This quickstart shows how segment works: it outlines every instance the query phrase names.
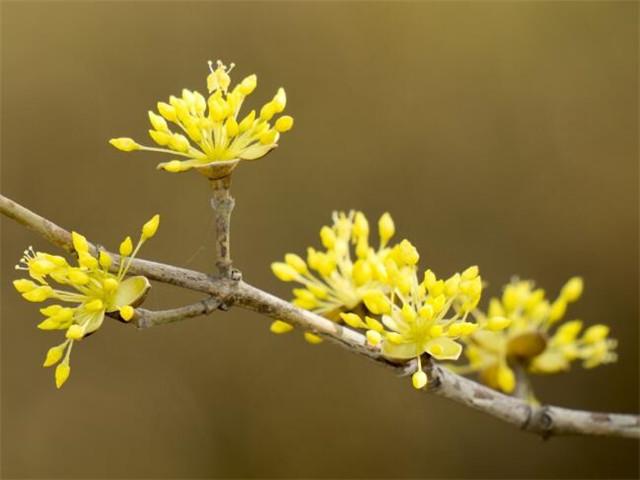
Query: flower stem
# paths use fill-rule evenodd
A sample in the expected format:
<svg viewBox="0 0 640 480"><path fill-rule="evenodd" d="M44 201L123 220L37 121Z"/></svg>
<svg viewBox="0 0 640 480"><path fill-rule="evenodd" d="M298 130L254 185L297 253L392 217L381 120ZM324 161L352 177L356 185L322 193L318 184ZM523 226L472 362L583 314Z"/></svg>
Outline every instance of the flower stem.
<svg viewBox="0 0 640 480"><path fill-rule="evenodd" d="M235 203L235 199L230 195L231 178L231 174L224 177L210 180L212 191L211 205L214 212L214 216L216 232L216 267L219 277L232 278L233 274L232 262L230 254L230 228L231 216Z"/></svg>
<svg viewBox="0 0 640 480"><path fill-rule="evenodd" d="M533 389L529 376L527 374L525 365L519 360L514 360L516 361L510 362L515 374L516 380L516 385L513 394L516 397L528 403L528 404L536 406L540 404L535 395Z"/></svg>

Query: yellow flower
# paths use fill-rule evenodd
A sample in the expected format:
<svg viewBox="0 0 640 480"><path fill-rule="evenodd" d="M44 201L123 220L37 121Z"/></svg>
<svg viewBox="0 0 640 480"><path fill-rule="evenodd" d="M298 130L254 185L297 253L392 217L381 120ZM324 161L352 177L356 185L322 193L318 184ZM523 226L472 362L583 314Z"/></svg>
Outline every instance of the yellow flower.
<svg viewBox="0 0 640 480"><path fill-rule="evenodd" d="M388 212L382 215L378 223L379 243L377 249L369 245L369 223L362 212L351 211L347 212L334 212L332 216L333 224L320 229L320 238L325 250L319 251L313 248L308 249L306 260L293 253L286 254L283 262L274 262L271 266L274 275L282 281L299 283L304 288L295 288L293 303L299 307L315 312L337 322L341 322L340 312L352 312L363 308L364 296L373 289L388 290L385 262L393 250L387 244L395 232L393 221ZM275 333L285 333L293 328L283 321L277 321L272 324L271 331ZM320 337L305 335L306 340L317 344Z"/></svg>
<svg viewBox="0 0 640 480"><path fill-rule="evenodd" d="M581 337L582 323L579 319L558 324L565 314L568 304L576 301L582 295L583 281L578 277L573 277L563 287L559 296L552 302L546 298L544 290L536 288L532 281L513 281L505 287L501 298L491 298L487 314L477 311L473 313L483 328L465 340L468 365L458 368L452 367L459 372L478 372L483 382L492 387L510 394L515 388L515 377L512 367L514 363L522 364L530 373L549 374L569 370L571 361L582 360L584 367L589 368L616 360L616 341L608 338L609 328L603 325L595 325L588 328Z"/></svg>
<svg viewBox="0 0 640 480"><path fill-rule="evenodd" d="M363 319L347 314L341 314L346 323L352 327L368 329L367 338L371 346L381 343L383 355L394 360L405 360L416 358L418 362L418 370L412 377L413 386L419 390L428 384L426 374L422 371L421 356L425 353L438 360L457 360L462 351L462 346L457 340L473 333L479 325L466 321L469 314L479 301L482 289L482 281L477 267L470 267L461 274L457 273L446 280L438 279L430 269L425 272L423 281L419 281L417 263L420 256L410 242L405 240L392 249L385 263L388 289L372 289L365 294L364 303L370 313L380 315L380 320L367 316Z"/></svg>
<svg viewBox="0 0 640 480"><path fill-rule="evenodd" d="M277 146L280 135L293 127L293 118L286 115L276 116L282 113L286 105L286 96L284 88L279 88L274 97L257 112L253 110L243 117L239 117L240 110L245 99L257 86L257 75L247 76L231 90L229 74L235 65L226 66L218 60L216 68L209 62L210 73L207 79L208 99L198 92L184 89L180 97L171 96L168 103L157 102L158 113L149 111L150 128L149 135L160 148L143 146L130 138L124 137L111 139L110 144L123 151L143 150L165 152L182 158L158 164L158 168L171 172L183 172L193 168L210 177L230 172L240 160L253 160L263 157Z"/></svg>
<svg viewBox="0 0 640 480"><path fill-rule="evenodd" d="M125 249L117 274L108 272L113 260L107 252L101 251L97 258L90 253L89 244L85 237L75 232L72 233L73 246L78 256L78 266L71 266L64 257L34 251L32 247L26 250L16 269L27 271L32 280L26 279L18 279L13 282L15 288L27 301L40 302L50 299L59 300L62 304L53 304L39 310L46 317L37 327L44 330L66 330L66 341L48 350L43 366L48 367L58 364L55 373L56 386L60 388L70 375L70 356L73 344L99 329L103 322L106 313L118 312L123 320L128 321L134 316L133 307L141 302L150 287L149 281L143 276L125 277L132 260L143 243L154 235L159 225L159 216L157 215L144 225L139 242L134 250L128 247L130 239L124 241ZM56 288L49 284L50 280L67 287L66 291Z"/></svg>

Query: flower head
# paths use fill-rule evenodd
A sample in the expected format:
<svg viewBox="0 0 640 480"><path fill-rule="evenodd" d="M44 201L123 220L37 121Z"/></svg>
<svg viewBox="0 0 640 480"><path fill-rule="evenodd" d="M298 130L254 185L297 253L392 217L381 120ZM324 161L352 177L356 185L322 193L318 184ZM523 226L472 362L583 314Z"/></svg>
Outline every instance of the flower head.
<svg viewBox="0 0 640 480"><path fill-rule="evenodd" d="M325 251L308 248L306 260L293 253L286 254L283 262L274 262L271 266L273 273L282 281L299 283L303 287L293 289L294 297L293 303L297 306L314 312L337 322L343 322L339 313L356 311L363 308L363 299L365 294L372 289L388 290L386 279L385 261L391 252L389 242L395 233L395 226L389 213L382 214L378 222L379 245L376 249L369 244L370 230L369 223L364 214L358 211L332 213L332 226L323 226L320 231L320 239ZM279 320L270 325L273 333L285 333L292 330L292 325ZM304 337L312 343L318 343L320 338L308 331Z"/></svg>
<svg viewBox="0 0 640 480"><path fill-rule="evenodd" d="M394 248L385 263L388 289L372 289L364 295L365 306L372 315L363 317L353 314L342 314L343 318L350 326L367 330L366 334L369 345L381 345L382 353L388 358L402 361L414 358L418 359L418 369L411 379L415 388L423 388L427 382L426 374L422 371L421 356L425 353L438 360L456 360L462 352L462 346L457 340L474 333L479 325L466 320L479 301L482 290L482 281L477 267L471 267L446 279L438 279L431 270L425 270L422 282L418 277L418 253L406 239Z"/></svg>
<svg viewBox="0 0 640 480"><path fill-rule="evenodd" d="M572 361L583 360L583 367L590 368L616 360L616 341L608 338L609 328L604 325L595 325L588 328L580 335L583 325L581 320L574 320L561 323L569 303L575 302L582 295L583 281L578 277L573 277L565 284L557 298L551 302L546 298L544 290L536 288L532 281L513 281L505 287L501 298L492 298L487 313L475 312L480 324L487 327L466 338L466 353L469 363L458 371L478 372L482 380L489 386L510 393L515 389L516 381L512 366L514 362L521 364L532 373L549 374L568 370Z"/></svg>
<svg viewBox="0 0 640 480"><path fill-rule="evenodd" d="M231 89L231 80L229 74L235 65L226 66L221 61L217 62L215 69L209 61L210 74L207 78L208 99L198 92L183 89L181 97L171 96L168 103L157 102L158 113L149 111L150 128L149 135L160 148L140 145L132 139L124 137L111 139L110 144L123 151L147 150L169 153L182 158L158 164L158 168L171 172L183 172L194 168L212 178L227 175L242 160L254 160L264 156L276 147L280 134L292 129L293 117L282 114L286 104L286 96L284 88L279 88L274 97L257 112L253 110L243 117L238 117L245 98L257 87L256 74L248 76Z"/></svg>
<svg viewBox="0 0 640 480"><path fill-rule="evenodd" d="M34 251L32 247L26 250L16 269L27 271L31 279L18 279L13 282L15 288L27 301L40 302L52 299L61 302L44 307L39 311L46 317L37 327L44 330L66 330L66 340L48 350L43 366L48 367L57 364L55 375L56 386L60 388L70 375L70 356L73 344L99 329L103 322L106 313L118 313L122 320L129 321L134 317L134 307L142 301L151 285L144 276L125 277L133 258L143 243L154 235L159 225L159 216L156 215L143 226L139 241L135 249L129 236L120 245L120 265L116 274L111 273L112 257L105 251L100 251L97 257L92 254L86 238L77 232L72 233L73 246L78 256L77 266L70 265L64 257ZM67 288L63 290L50 285L50 280Z"/></svg>

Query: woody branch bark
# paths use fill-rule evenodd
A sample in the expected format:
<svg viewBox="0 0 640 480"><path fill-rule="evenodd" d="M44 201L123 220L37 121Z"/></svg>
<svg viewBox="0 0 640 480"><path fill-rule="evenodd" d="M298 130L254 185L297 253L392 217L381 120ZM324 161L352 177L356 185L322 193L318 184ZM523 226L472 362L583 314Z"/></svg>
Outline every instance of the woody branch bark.
<svg viewBox="0 0 640 480"><path fill-rule="evenodd" d="M156 319L165 317L175 321L212 311L214 303L237 306L272 318L285 320L312 331L352 352L366 357L392 370L399 375L410 375L417 369L415 360L401 365L392 363L383 357L378 348L368 346L365 337L357 331L344 327L311 312L300 309L290 303L246 283L226 277L212 278L204 273L146 260L134 259L130 272L144 275L153 280L205 293L213 297L207 307L202 302L163 313L156 312ZM518 398L507 396L447 370L427 358L422 362L429 377L429 385L423 391L444 397L509 423L525 431L538 434L546 438L553 435L592 435L640 439L640 416L633 414L604 413L569 409L552 406L533 406ZM0 194L0 212L39 234L52 243L68 251L72 251L71 235L68 231L5 197ZM139 308L136 313L141 318L153 318L153 313ZM113 255L115 269L119 259L118 255ZM169 323L157 320L156 324Z"/></svg>
<svg viewBox="0 0 640 480"><path fill-rule="evenodd" d="M232 212L235 205L235 201L230 192L231 180L230 174L221 178L211 179L210 183L212 191L211 204L214 213L214 217L216 233L216 242L215 246L216 258L216 266L217 272L220 277L233 278L240 279L239 271L233 269L230 251L230 221Z"/></svg>

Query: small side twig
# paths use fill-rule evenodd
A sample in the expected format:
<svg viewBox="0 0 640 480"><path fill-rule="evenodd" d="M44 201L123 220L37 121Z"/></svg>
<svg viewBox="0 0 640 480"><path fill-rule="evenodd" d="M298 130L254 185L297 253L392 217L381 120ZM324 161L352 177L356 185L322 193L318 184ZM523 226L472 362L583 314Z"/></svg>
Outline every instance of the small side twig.
<svg viewBox="0 0 640 480"><path fill-rule="evenodd" d="M220 301L212 296L199 302L176 308L167 310L155 311L139 308L135 308L135 314L133 318L133 322L139 329L143 329L176 322L186 319L209 314L216 310L220 305Z"/></svg>

